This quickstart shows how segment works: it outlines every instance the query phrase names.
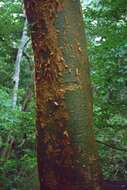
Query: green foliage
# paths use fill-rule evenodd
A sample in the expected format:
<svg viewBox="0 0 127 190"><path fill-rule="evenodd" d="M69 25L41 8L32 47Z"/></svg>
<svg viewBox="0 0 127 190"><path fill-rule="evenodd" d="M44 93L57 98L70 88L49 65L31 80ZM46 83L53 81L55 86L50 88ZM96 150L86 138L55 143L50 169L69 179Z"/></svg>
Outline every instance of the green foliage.
<svg viewBox="0 0 127 190"><path fill-rule="evenodd" d="M126 110L127 106L127 58L126 60L127 52L127 28L126 15L127 9L126 4L126 0L119 1L107 0L97 0L95 1L89 1L84 11L87 29L88 46L89 60L91 64L91 74L93 87L94 101L94 121L97 138L99 140L110 145L114 145L115 149L105 145L99 143L99 151L102 162L103 170L104 174L107 178L122 179L127 177L127 166L126 168L127 152L126 134L127 128L127 114ZM117 150L117 148L123 148L123 151Z"/></svg>
<svg viewBox="0 0 127 190"><path fill-rule="evenodd" d="M36 160L34 151L35 143L34 127L35 125L34 120L35 116L33 108L31 112L23 112L17 107L14 109L12 109L12 105L11 100L9 95L5 90L1 89L0 90L0 101L1 99L0 106L0 135L1 133L0 140L0 145L1 163L0 167L1 179L4 188L11 189L16 188L16 190L21 190L22 188L22 183L25 179L26 181L27 176L30 176L31 172L35 168L36 164ZM13 143L12 145L11 152L9 146L11 143L11 139L13 139Z"/></svg>
<svg viewBox="0 0 127 190"><path fill-rule="evenodd" d="M32 183L27 184L26 187L23 185L27 180L32 178L31 174L35 168L36 164L35 149L35 115L33 89L33 69L31 55L31 48L25 48L21 65L20 82L18 92L18 99L17 106L12 110L13 83L13 78L15 67L15 63L17 52L21 37L24 23L24 17L22 9L21 1L17 0L11 0L7 1L3 0L0 3L0 29L0 52L1 50L0 59L0 156L0 190L21 190L30 189Z"/></svg>
<svg viewBox="0 0 127 190"><path fill-rule="evenodd" d="M13 85L12 80L13 73L14 69L14 64L17 51L17 49L19 41L21 35L23 20L21 5L21 2L19 1L15 1L11 0L7 1L6 0L2 0L1 2L0 0L0 29L0 53L1 51L0 58L0 79L2 86L9 87Z"/></svg>

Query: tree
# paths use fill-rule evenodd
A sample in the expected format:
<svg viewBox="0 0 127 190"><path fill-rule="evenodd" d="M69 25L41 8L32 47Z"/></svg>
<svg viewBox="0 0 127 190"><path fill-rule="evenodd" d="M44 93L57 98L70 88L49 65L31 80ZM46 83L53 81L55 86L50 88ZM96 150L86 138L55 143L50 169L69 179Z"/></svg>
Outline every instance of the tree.
<svg viewBox="0 0 127 190"><path fill-rule="evenodd" d="M86 43L84 38L84 34L81 9L79 1L69 0L60 1L56 0L24 0L26 12L31 32L35 61L35 72L36 94L36 106L37 118L36 122L37 152L38 165L41 190L83 190L87 189L92 190L102 190L101 183L102 182L94 134L92 128L92 103L89 72L89 69L85 47Z"/></svg>
<svg viewBox="0 0 127 190"><path fill-rule="evenodd" d="M13 98L12 103L14 109L16 107L17 99L18 89L19 85L20 71L20 66L23 54L24 47L28 40L26 29L27 23L26 19L25 21L23 31L20 44L18 50L15 63L15 71L13 79L14 85L13 94Z"/></svg>

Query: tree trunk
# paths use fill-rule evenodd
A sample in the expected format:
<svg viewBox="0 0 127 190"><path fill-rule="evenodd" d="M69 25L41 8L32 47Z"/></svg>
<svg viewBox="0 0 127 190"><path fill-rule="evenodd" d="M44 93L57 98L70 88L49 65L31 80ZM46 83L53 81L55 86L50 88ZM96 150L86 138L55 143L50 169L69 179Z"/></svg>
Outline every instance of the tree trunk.
<svg viewBox="0 0 127 190"><path fill-rule="evenodd" d="M19 83L20 71L20 66L23 54L23 50L25 45L29 38L28 38L26 29L27 27L27 20L25 20L23 31L20 44L19 46L17 55L15 63L15 71L13 79L14 83L13 96L12 104L13 108L15 108L17 103L17 96Z"/></svg>
<svg viewBox="0 0 127 190"><path fill-rule="evenodd" d="M94 134L92 128L92 103L89 70L85 47L86 43L84 37L83 23L80 4L79 0L24 0L27 18L30 25L35 61L35 73L36 93L37 129L36 133L37 139L37 156L41 190L102 190L101 182L102 182Z"/></svg>

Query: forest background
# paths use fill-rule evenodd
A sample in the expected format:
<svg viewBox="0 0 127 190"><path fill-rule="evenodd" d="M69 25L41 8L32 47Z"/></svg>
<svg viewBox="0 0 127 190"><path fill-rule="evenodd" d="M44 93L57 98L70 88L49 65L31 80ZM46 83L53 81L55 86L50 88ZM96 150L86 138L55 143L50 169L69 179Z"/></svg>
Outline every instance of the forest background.
<svg viewBox="0 0 127 190"><path fill-rule="evenodd" d="M89 60L91 67L91 76L93 92L94 116L94 125L101 163L105 179L126 179L127 177L127 108L127 11L126 0L96 0L90 1L84 0L82 3L84 18L84 24L87 33L88 51ZM22 0L0 0L0 153L1 157L0 164L0 185L3 189L20 190L30 189L31 185L28 181L32 181L35 177L36 158L35 153L35 109L34 86L34 63L31 45L31 41L29 37L29 26L24 28L25 19ZM18 88L16 90L16 65L18 57L20 57L19 82ZM21 48L21 43L23 36L23 30L26 34L23 46ZM14 100L15 94L17 95L17 101ZM19 52L19 48L23 52Z"/></svg>

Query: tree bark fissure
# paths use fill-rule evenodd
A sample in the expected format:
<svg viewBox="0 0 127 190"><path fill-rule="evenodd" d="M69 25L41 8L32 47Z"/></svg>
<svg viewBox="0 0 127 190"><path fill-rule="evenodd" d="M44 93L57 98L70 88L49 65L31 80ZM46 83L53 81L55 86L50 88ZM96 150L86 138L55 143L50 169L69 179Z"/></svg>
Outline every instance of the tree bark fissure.
<svg viewBox="0 0 127 190"><path fill-rule="evenodd" d="M80 2L72 0L24 0L26 12L31 29L32 42L35 60L35 79L36 93L37 129L36 133L37 139L37 154L40 183L40 190L47 190L102 190L101 185L101 180L95 141L92 129L92 108L90 87L89 80L89 71L87 59L84 46L85 43L81 12ZM74 17L76 13L78 17Z"/></svg>

